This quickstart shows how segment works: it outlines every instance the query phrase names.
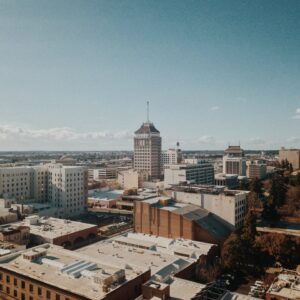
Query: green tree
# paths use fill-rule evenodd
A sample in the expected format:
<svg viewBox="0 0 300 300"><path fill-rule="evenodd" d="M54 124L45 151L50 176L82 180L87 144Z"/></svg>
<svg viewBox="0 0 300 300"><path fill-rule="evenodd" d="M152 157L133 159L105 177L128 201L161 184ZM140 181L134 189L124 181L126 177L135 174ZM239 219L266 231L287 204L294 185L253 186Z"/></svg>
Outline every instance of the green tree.
<svg viewBox="0 0 300 300"><path fill-rule="evenodd" d="M284 178L281 176L277 174L274 174L271 180L270 197L272 200L275 207L279 207L283 205L285 201L285 198L287 190L287 186L284 181Z"/></svg>
<svg viewBox="0 0 300 300"><path fill-rule="evenodd" d="M250 185L250 191L251 191L257 194L258 198L259 196L259 199L262 194L262 186L263 188L261 180L258 179L258 178L254 178L256 179L253 179Z"/></svg>
<svg viewBox="0 0 300 300"><path fill-rule="evenodd" d="M276 209L276 207L272 198L271 198L266 201L265 201L263 210L262 215L263 220L271 224L272 225L276 223L280 218L279 219L279 215Z"/></svg>

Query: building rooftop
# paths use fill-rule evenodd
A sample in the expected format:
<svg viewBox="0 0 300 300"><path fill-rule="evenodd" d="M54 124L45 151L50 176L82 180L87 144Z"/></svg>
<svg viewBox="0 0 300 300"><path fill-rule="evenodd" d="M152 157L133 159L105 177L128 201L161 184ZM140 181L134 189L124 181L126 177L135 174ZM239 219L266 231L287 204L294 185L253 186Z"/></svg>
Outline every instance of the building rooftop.
<svg viewBox="0 0 300 300"><path fill-rule="evenodd" d="M142 202L148 203L152 206L163 210L167 210L173 213L181 215L186 218L194 221L198 224L204 229L217 238L222 239L226 237L230 234L231 230L226 226L220 220L207 210L200 207L200 206L192 204L183 203L175 201L171 198L165 197L158 197L150 199L145 200Z"/></svg>
<svg viewBox="0 0 300 300"><path fill-rule="evenodd" d="M29 226L30 228L30 233L35 235L39 235L51 240L61 236L73 233L90 228L95 227L95 225L85 223L50 217L49 218L45 217L40 217L36 215L27 217L23 222L13 223L15 224Z"/></svg>
<svg viewBox="0 0 300 300"><path fill-rule="evenodd" d="M228 153L239 153L239 154L244 152L244 150L239 146L230 146L223 152Z"/></svg>
<svg viewBox="0 0 300 300"><path fill-rule="evenodd" d="M197 242L181 239L171 239L136 233L129 233L126 235L121 235L108 240L102 241L86 247L82 248L76 251L84 254L104 261L108 261L112 264L117 266L130 268L131 267L150 268L154 279L161 282L168 278L168 277L194 263L199 257L199 256L207 254L213 244Z"/></svg>
<svg viewBox="0 0 300 300"><path fill-rule="evenodd" d="M190 299L193 297L202 290L205 286L205 285L191 281L182 279L180 278L175 277L169 282L170 286L170 296L171 300L181 300Z"/></svg>
<svg viewBox="0 0 300 300"><path fill-rule="evenodd" d="M124 190L117 190L99 189L88 190L88 197L91 198L102 200L115 200L119 198L123 195Z"/></svg>
<svg viewBox="0 0 300 300"><path fill-rule="evenodd" d="M250 193L248 191L240 190L235 190L225 189L227 188L223 186L211 185L187 185L181 184L179 185L173 185L171 189L175 191L180 191L184 192L197 193L212 194L216 195L223 194L226 196L234 196L240 194L246 194Z"/></svg>
<svg viewBox="0 0 300 300"><path fill-rule="evenodd" d="M144 123L143 123L141 127L136 131L135 130L135 134L145 134L156 133L160 133L155 127L153 123L146 122Z"/></svg>
<svg viewBox="0 0 300 300"><path fill-rule="evenodd" d="M0 258L0 267L13 272L24 275L30 278L38 280L55 287L83 297L83 299L91 299L95 300L103 299L107 293L121 286L125 282L134 278L148 269L146 268L138 268L134 266L123 269L119 266L112 265L109 260L103 261L99 261L94 257L87 256L81 253L70 251L54 245L45 244L41 246L37 247ZM106 286L108 289L106 292Z"/></svg>
<svg viewBox="0 0 300 300"><path fill-rule="evenodd" d="M285 270L277 277L270 287L267 293L273 295L274 295L283 299L299 299L300 297L300 274L294 271Z"/></svg>

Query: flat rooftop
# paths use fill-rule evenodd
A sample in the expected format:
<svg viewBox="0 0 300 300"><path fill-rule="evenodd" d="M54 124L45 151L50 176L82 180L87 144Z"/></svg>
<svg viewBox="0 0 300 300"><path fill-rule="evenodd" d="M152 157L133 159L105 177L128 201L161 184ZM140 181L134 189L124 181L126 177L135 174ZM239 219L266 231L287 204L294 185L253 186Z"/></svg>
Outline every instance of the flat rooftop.
<svg viewBox="0 0 300 300"><path fill-rule="evenodd" d="M123 194L124 190L107 190L95 189L93 190L89 190L88 193L88 198L92 198L102 200L114 200L120 198Z"/></svg>
<svg viewBox="0 0 300 300"><path fill-rule="evenodd" d="M47 244L4 257L0 259L0 267L13 272L24 275L30 278L38 280L50 285L86 298L94 300L104 299L107 293L103 291L103 286L107 284L109 292L119 287L128 281L133 279L143 272L147 271L147 268L142 269L138 268L123 269L119 266L112 265L109 260L103 261L99 261L94 257L87 256L81 253L67 250L55 245ZM117 282L121 278L122 283Z"/></svg>
<svg viewBox="0 0 300 300"><path fill-rule="evenodd" d="M179 202L175 201L171 198L167 197L156 197L151 199L143 200L143 203L147 203L154 207L159 209L164 210L170 211L175 214L181 215L185 218L191 220L195 222L204 229L214 236L219 239L223 239L229 235L232 230L211 213L207 210L197 205L186 203Z"/></svg>
<svg viewBox="0 0 300 300"><path fill-rule="evenodd" d="M51 217L45 217L31 216L26 218L23 222L14 223L14 225L30 226L30 234L38 235L42 236L47 239L54 239L58 237L84 230L96 227L96 225L79 222L62 219L55 218ZM33 224L30 224L30 220L35 219L33 218L37 218L37 222Z"/></svg>
<svg viewBox="0 0 300 300"><path fill-rule="evenodd" d="M186 280L174 277L170 283L170 295L171 299L176 300L180 300L191 299L205 287L205 285L191 281Z"/></svg>
<svg viewBox="0 0 300 300"><path fill-rule="evenodd" d="M76 251L97 259L108 261L116 266L125 267L150 268L155 280L162 281L178 271L179 271L196 262L200 255L208 253L213 244L204 243L181 239L171 239L136 233L127 233L129 234L117 236L108 240L102 241L77 250Z"/></svg>
<svg viewBox="0 0 300 300"><path fill-rule="evenodd" d="M275 280L270 287L268 291L269 294L277 296L281 298L290 299L300 299L300 274L294 271L290 272L289 271L285 272L285 271L278 275L278 276Z"/></svg>

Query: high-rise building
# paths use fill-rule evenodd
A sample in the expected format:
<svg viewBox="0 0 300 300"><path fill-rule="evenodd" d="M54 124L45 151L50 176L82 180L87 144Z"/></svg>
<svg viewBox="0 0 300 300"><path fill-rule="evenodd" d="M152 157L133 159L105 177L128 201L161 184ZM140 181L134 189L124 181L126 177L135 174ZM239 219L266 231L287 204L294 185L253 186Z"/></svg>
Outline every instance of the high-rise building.
<svg viewBox="0 0 300 300"><path fill-rule="evenodd" d="M141 177L145 180L159 179L161 176L161 154L162 140L159 132L152 123L148 122L143 123L141 127L135 132L134 141L134 169L138 171Z"/></svg>
<svg viewBox="0 0 300 300"><path fill-rule="evenodd" d="M239 146L230 146L225 150L225 154L223 157L223 173L226 174L233 174L241 176L245 176L246 174L246 160L244 156L244 150Z"/></svg>

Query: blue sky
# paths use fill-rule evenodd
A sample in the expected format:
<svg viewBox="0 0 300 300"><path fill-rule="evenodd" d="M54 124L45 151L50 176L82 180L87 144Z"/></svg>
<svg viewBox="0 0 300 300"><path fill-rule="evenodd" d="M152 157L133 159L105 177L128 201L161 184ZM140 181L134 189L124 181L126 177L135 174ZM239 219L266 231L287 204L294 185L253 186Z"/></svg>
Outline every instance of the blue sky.
<svg viewBox="0 0 300 300"><path fill-rule="evenodd" d="M179 140L183 149L222 149L229 143L240 143L245 149L276 149L282 145L300 148L300 1L295 0L203 1L136 1L48 0L24 1L0 0L0 150L101 150L132 149L132 134L146 118L146 101L150 101L150 118L161 132L164 148L172 147Z"/></svg>

